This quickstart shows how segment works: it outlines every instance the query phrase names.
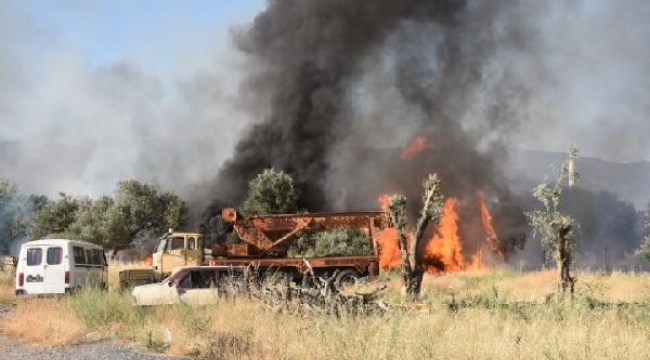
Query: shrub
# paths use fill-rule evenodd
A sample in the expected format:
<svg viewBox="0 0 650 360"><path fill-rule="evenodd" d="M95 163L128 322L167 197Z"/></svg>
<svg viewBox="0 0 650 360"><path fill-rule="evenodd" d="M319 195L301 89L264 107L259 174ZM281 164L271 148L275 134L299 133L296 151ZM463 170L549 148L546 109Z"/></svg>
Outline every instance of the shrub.
<svg viewBox="0 0 650 360"><path fill-rule="evenodd" d="M102 329L114 324L125 324L134 325L141 324L144 320L144 309L134 307L132 299L128 293L121 293L109 291L104 291L94 288L88 288L74 295L71 300L71 306L77 316L84 324L89 329Z"/></svg>
<svg viewBox="0 0 650 360"><path fill-rule="evenodd" d="M272 168L265 170L255 178L250 181L247 197L241 210L246 215L273 214L292 213L297 211L297 203L299 196L299 192L294 186L293 179L287 174L281 171L276 171Z"/></svg>
<svg viewBox="0 0 650 360"><path fill-rule="evenodd" d="M288 251L289 255L296 256L317 257L338 255L342 256L349 255L368 255L371 251L371 247L370 238L362 231L358 229L348 228L344 229L338 229L326 231L304 231L298 234Z"/></svg>

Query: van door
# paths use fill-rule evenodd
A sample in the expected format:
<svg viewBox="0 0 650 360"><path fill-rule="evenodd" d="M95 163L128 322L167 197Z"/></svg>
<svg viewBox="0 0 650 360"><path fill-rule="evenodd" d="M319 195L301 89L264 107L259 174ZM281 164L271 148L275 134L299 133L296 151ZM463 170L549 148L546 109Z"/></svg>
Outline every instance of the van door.
<svg viewBox="0 0 650 360"><path fill-rule="evenodd" d="M65 292L65 271L63 259L63 248L59 246L49 246L46 251L45 261L43 265L44 273L44 284L43 288L45 293L59 294Z"/></svg>
<svg viewBox="0 0 650 360"><path fill-rule="evenodd" d="M45 246L28 246L26 249L24 261L25 261L24 272L24 288L27 294L40 294L44 293L44 264L43 257Z"/></svg>
<svg viewBox="0 0 650 360"><path fill-rule="evenodd" d="M93 258L93 263L94 271L97 273L98 283L101 287L106 288L108 280L106 271L107 267L105 259L104 250L94 249L92 250Z"/></svg>
<svg viewBox="0 0 650 360"><path fill-rule="evenodd" d="M89 262L86 258L86 253L84 248L79 246L73 246L72 248L73 252L74 266L71 270L70 284L72 288L85 286L88 282Z"/></svg>
<svg viewBox="0 0 650 360"><path fill-rule="evenodd" d="M102 276L101 267L96 256L96 252L93 251L93 249L85 249L86 253L87 268L87 281L85 286L96 286L102 283Z"/></svg>

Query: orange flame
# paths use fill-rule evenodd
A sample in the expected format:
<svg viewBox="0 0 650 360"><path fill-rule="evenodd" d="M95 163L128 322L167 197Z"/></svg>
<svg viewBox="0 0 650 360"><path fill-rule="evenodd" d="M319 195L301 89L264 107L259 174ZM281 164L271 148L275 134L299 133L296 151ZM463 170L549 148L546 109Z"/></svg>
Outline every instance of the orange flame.
<svg viewBox="0 0 650 360"><path fill-rule="evenodd" d="M144 265L151 266L153 264L153 260L151 256L147 256L143 261Z"/></svg>
<svg viewBox="0 0 650 360"><path fill-rule="evenodd" d="M481 217L483 228L487 236L490 248L494 252L498 252L498 239L492 223L492 217L485 203L485 200L483 192L479 190L477 193L477 202L481 213Z"/></svg>
<svg viewBox="0 0 650 360"><path fill-rule="evenodd" d="M500 255L498 260L503 261L503 255L498 248L498 239L492 223L492 217L486 205L483 192L477 191L477 204L480 210L482 227L486 235L487 245L485 241L480 242L476 253L472 255L470 259L466 261L463 252L463 248L459 233L459 216L457 211L458 199L452 197L445 201L438 227L426 240L420 251L419 255L423 265L428 273L436 273L469 270L482 270L486 268L486 258L494 261L494 254ZM393 268L400 266L401 260L398 243L398 236L395 228L389 228L381 231L378 236L380 268ZM378 200L383 211L387 211L391 195L382 195ZM488 244L490 249L485 249Z"/></svg>
<svg viewBox="0 0 650 360"><path fill-rule="evenodd" d="M386 228L377 233L377 241L379 249L379 262L380 268L393 268L398 267L401 263L401 258L399 248L397 232L395 228ZM388 211L389 207L390 199L393 195L385 194L379 197L378 201L381 207L382 211Z"/></svg>
<svg viewBox="0 0 650 360"><path fill-rule="evenodd" d="M412 140L402 149L401 154L401 158L404 160L409 160L419 153L426 149L431 147L427 138L423 136L418 136Z"/></svg>
<svg viewBox="0 0 650 360"><path fill-rule="evenodd" d="M465 264L462 252L462 247L458 233L458 215L456 209L458 201L456 198L448 198L445 202L443 208L437 232L426 241L422 257L422 261L428 273L437 273L443 271L459 271L465 269Z"/></svg>

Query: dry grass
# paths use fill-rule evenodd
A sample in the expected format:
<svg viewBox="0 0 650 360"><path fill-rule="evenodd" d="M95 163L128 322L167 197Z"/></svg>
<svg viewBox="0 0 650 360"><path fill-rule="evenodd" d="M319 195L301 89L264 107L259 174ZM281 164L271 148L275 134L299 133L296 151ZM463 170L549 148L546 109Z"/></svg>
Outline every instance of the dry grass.
<svg viewBox="0 0 650 360"><path fill-rule="evenodd" d="M7 335L24 338L36 345L43 346L53 346L78 342L84 334L84 326L76 316L70 307L70 298L57 298L43 299L31 298L19 301L16 307L5 317L0 325L0 329Z"/></svg>
<svg viewBox="0 0 650 360"><path fill-rule="evenodd" d="M500 298L511 301L543 302L550 295L557 291L557 279L555 270L531 272L521 274L508 270L474 272L449 274L438 276L426 276L423 282L423 289L424 293L455 295L463 297L489 293L497 290ZM639 302L650 301L650 273L614 272L610 275L602 273L584 272L579 272L575 275L577 280L575 290L576 294L590 297L599 301L612 302Z"/></svg>
<svg viewBox="0 0 650 360"><path fill-rule="evenodd" d="M650 275L616 273L610 276L589 273L579 274L576 301L547 301L547 294L555 289L553 272L519 273L503 270L427 277L424 283L423 304L415 311L399 304L402 300L394 290L385 299L395 304L389 315L339 318L270 311L261 304L244 299L225 300L211 307L176 306L141 309L131 306L130 295L113 292L103 293L93 290L62 298L21 300L2 326L8 333L42 343L63 343L78 340L80 333L99 330L105 337L116 337L154 350L180 355L195 355L218 359L417 359L425 358L456 359L546 359L573 358L578 359L647 358L650 348ZM44 318L50 330L42 330ZM394 289L398 287L395 278L391 280ZM58 338L48 338L53 332ZM42 334L31 334L34 329Z"/></svg>
<svg viewBox="0 0 650 360"><path fill-rule="evenodd" d="M0 305L6 305L15 302L15 287L14 285L15 279L13 271L0 271Z"/></svg>

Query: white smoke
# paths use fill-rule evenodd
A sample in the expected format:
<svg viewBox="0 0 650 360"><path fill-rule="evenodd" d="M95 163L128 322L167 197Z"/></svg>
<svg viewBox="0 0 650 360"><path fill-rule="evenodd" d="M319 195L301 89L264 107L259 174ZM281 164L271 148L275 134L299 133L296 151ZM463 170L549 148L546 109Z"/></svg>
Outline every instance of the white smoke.
<svg viewBox="0 0 650 360"><path fill-rule="evenodd" d="M214 42L211 49L197 51L207 59L196 59L197 54L182 54L173 72L159 74L148 70L133 59L126 58L99 65L91 64L77 43L53 29L47 31L24 11L8 2L0 1L0 131L0 175L19 183L23 192L53 195L58 191L94 196L112 191L118 180L130 178L155 182L166 188L173 189L190 199L206 195L195 192L195 188L214 176L220 165L231 153L239 132L248 121L247 113L241 110L237 94L243 60L227 43L228 36L223 37L222 43ZM215 32L214 37L221 38L221 33Z"/></svg>

